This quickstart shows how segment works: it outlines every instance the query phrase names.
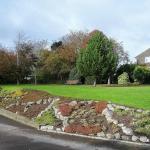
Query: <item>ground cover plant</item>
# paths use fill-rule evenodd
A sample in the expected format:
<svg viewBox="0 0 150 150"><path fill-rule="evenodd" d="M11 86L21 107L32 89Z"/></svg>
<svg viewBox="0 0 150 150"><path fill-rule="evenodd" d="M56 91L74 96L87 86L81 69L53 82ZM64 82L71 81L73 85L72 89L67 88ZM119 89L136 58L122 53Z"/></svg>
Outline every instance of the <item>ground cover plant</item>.
<svg viewBox="0 0 150 150"><path fill-rule="evenodd" d="M19 89L24 89L22 88L31 89L45 91L53 95L68 97L85 100L100 100L111 101L114 103L125 105L132 107L146 109L150 110L150 86L145 86L125 87L110 87L98 86L93 88L92 86L86 86L82 85L78 86L64 85L36 85L38 86L32 85L22 85L18 86L14 85L5 85L7 86L2 86L4 90L13 91Z"/></svg>

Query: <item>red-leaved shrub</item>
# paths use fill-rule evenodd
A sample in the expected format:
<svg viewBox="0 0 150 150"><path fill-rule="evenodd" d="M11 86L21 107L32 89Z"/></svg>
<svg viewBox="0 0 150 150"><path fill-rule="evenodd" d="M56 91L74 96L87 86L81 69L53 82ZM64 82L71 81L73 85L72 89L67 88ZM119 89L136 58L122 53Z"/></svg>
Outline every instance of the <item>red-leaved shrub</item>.
<svg viewBox="0 0 150 150"><path fill-rule="evenodd" d="M73 107L66 103L62 104L59 105L59 110L63 116L69 116L73 110Z"/></svg>
<svg viewBox="0 0 150 150"><path fill-rule="evenodd" d="M107 106L107 102L103 101L101 102L97 102L95 107L96 113L102 113L102 112Z"/></svg>

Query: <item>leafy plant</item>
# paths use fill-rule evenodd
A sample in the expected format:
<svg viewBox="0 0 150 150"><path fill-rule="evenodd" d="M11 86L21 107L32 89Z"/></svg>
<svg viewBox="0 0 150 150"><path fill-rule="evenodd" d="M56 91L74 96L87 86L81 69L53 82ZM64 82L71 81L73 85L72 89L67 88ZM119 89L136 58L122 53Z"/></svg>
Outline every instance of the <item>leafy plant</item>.
<svg viewBox="0 0 150 150"><path fill-rule="evenodd" d="M50 111L44 112L41 117L37 117L35 120L35 122L41 125L53 125L56 119L53 112L52 111L51 109Z"/></svg>
<svg viewBox="0 0 150 150"><path fill-rule="evenodd" d="M125 72L119 76L118 79L118 84L122 85L126 85L129 84L129 78L128 73Z"/></svg>
<svg viewBox="0 0 150 150"><path fill-rule="evenodd" d="M144 117L146 118L138 119L134 124L135 132L142 134L141 133L146 135L149 136L150 136L150 117Z"/></svg>

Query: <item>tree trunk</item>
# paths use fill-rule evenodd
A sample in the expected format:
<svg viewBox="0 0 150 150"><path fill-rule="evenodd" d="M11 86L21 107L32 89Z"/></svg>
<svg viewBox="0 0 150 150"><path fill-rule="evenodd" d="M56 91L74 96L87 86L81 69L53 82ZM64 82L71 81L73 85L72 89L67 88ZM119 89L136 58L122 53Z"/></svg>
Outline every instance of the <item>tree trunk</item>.
<svg viewBox="0 0 150 150"><path fill-rule="evenodd" d="M95 78L93 85L95 88L96 86L96 80Z"/></svg>
<svg viewBox="0 0 150 150"><path fill-rule="evenodd" d="M37 79L36 70L35 73L34 77L35 81L35 85L37 85Z"/></svg>
<svg viewBox="0 0 150 150"><path fill-rule="evenodd" d="M19 82L18 76L17 78L17 85L21 84Z"/></svg>
<svg viewBox="0 0 150 150"><path fill-rule="evenodd" d="M107 84L110 85L111 83L111 81L110 76L109 76Z"/></svg>

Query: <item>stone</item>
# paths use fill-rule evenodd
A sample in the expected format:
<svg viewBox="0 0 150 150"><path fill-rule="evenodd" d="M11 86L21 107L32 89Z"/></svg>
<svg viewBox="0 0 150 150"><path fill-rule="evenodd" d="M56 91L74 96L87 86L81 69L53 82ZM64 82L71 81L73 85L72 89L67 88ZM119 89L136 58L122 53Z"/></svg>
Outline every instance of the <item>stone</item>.
<svg viewBox="0 0 150 150"><path fill-rule="evenodd" d="M102 114L106 116L107 117L108 117L112 118L113 112L107 108L105 108L102 112Z"/></svg>
<svg viewBox="0 0 150 150"><path fill-rule="evenodd" d="M125 111L129 111L131 109L127 107L126 106Z"/></svg>
<svg viewBox="0 0 150 150"><path fill-rule="evenodd" d="M104 132L100 132L96 134L98 135L96 136L101 137L105 137L105 133Z"/></svg>
<svg viewBox="0 0 150 150"><path fill-rule="evenodd" d="M113 120L113 122L116 126L118 123L118 121L117 120Z"/></svg>
<svg viewBox="0 0 150 150"><path fill-rule="evenodd" d="M37 101L36 100L36 104L42 104L43 102L43 100L41 99Z"/></svg>
<svg viewBox="0 0 150 150"><path fill-rule="evenodd" d="M115 133L114 135L115 139L119 140L121 136L120 137L120 133Z"/></svg>
<svg viewBox="0 0 150 150"><path fill-rule="evenodd" d="M71 106L73 106L77 105L77 101L72 101L68 104Z"/></svg>
<svg viewBox="0 0 150 150"><path fill-rule="evenodd" d="M43 102L43 104L47 104L47 99L44 99Z"/></svg>
<svg viewBox="0 0 150 150"><path fill-rule="evenodd" d="M118 124L119 127L123 127L125 125L123 124Z"/></svg>
<svg viewBox="0 0 150 150"><path fill-rule="evenodd" d="M71 124L75 122L75 120L74 119L70 119L69 122Z"/></svg>
<svg viewBox="0 0 150 150"><path fill-rule="evenodd" d="M123 135L121 136L122 140L124 140L128 141L130 139L129 136Z"/></svg>
<svg viewBox="0 0 150 150"><path fill-rule="evenodd" d="M40 130L45 131L47 131L47 126L40 126Z"/></svg>
<svg viewBox="0 0 150 150"><path fill-rule="evenodd" d="M9 108L15 106L15 104L11 104L6 108Z"/></svg>
<svg viewBox="0 0 150 150"><path fill-rule="evenodd" d="M137 112L143 112L143 110L141 109L137 109Z"/></svg>
<svg viewBox="0 0 150 150"><path fill-rule="evenodd" d="M54 128L54 127L49 125L48 127L47 125L47 130L53 130Z"/></svg>
<svg viewBox="0 0 150 150"><path fill-rule="evenodd" d="M56 131L59 132L61 131L61 128L56 128Z"/></svg>
<svg viewBox="0 0 150 150"><path fill-rule="evenodd" d="M108 123L112 123L114 121L111 117L107 117L106 115L106 118Z"/></svg>
<svg viewBox="0 0 150 150"><path fill-rule="evenodd" d="M22 106L25 106L27 104L25 103L21 103Z"/></svg>
<svg viewBox="0 0 150 150"><path fill-rule="evenodd" d="M130 128L128 128L124 126L122 128L123 133L127 135L133 135L133 130Z"/></svg>
<svg viewBox="0 0 150 150"><path fill-rule="evenodd" d="M30 106L34 104L36 102L27 102L27 105L31 105Z"/></svg>
<svg viewBox="0 0 150 150"><path fill-rule="evenodd" d="M52 99L53 100L50 96L48 99L49 104L50 102L51 104Z"/></svg>
<svg viewBox="0 0 150 150"><path fill-rule="evenodd" d="M57 101L61 100L60 99L59 97L56 97L52 100Z"/></svg>
<svg viewBox="0 0 150 150"><path fill-rule="evenodd" d="M24 108L24 113L28 111L29 108L27 107Z"/></svg>
<svg viewBox="0 0 150 150"><path fill-rule="evenodd" d="M125 110L127 108L124 106L119 106L120 109Z"/></svg>
<svg viewBox="0 0 150 150"><path fill-rule="evenodd" d="M104 124L102 127L103 132L104 131L108 130L107 129L107 128Z"/></svg>
<svg viewBox="0 0 150 150"><path fill-rule="evenodd" d="M19 101L17 101L16 106L20 105L19 104Z"/></svg>
<svg viewBox="0 0 150 150"><path fill-rule="evenodd" d="M113 108L112 104L107 104L107 106L109 110L114 111L114 106Z"/></svg>
<svg viewBox="0 0 150 150"><path fill-rule="evenodd" d="M109 139L113 139L114 137L114 135L108 133L107 135L106 133L106 137Z"/></svg>
<svg viewBox="0 0 150 150"><path fill-rule="evenodd" d="M90 136L94 136L94 134L87 134Z"/></svg>
<svg viewBox="0 0 150 150"><path fill-rule="evenodd" d="M149 141L149 139L145 136L140 136L139 140L144 143L150 142Z"/></svg>
<svg viewBox="0 0 150 150"><path fill-rule="evenodd" d="M68 117L64 117L63 122L63 127L69 126L68 125Z"/></svg>
<svg viewBox="0 0 150 150"><path fill-rule="evenodd" d="M137 136L133 135L132 137L132 141L136 142L139 138Z"/></svg>

